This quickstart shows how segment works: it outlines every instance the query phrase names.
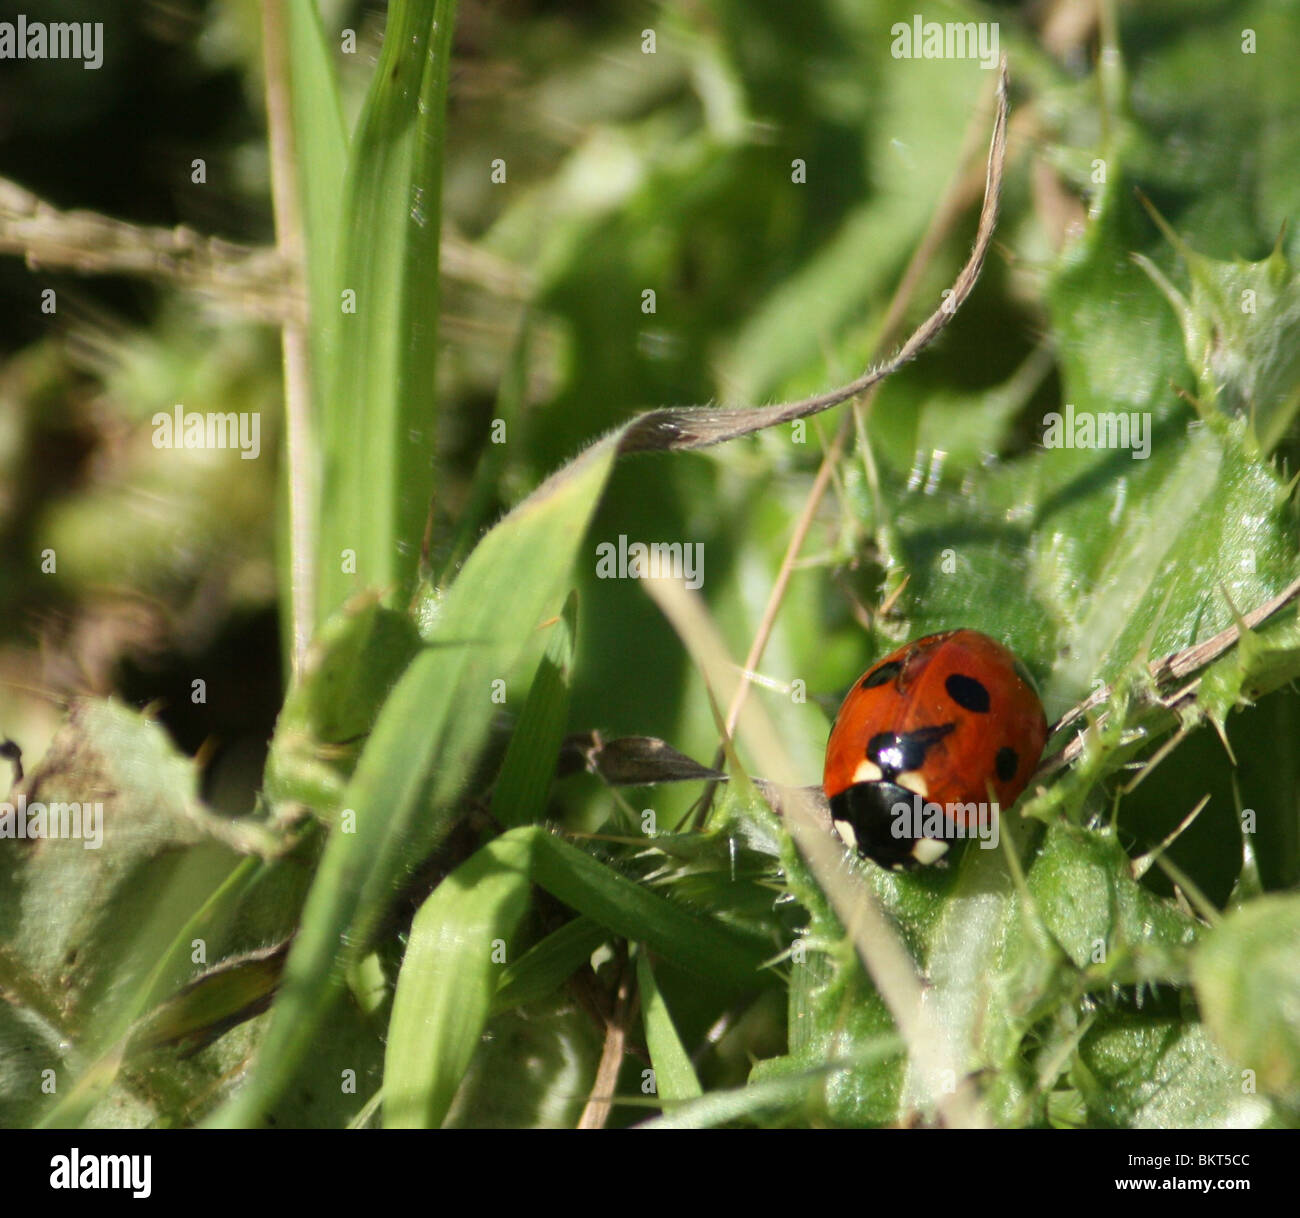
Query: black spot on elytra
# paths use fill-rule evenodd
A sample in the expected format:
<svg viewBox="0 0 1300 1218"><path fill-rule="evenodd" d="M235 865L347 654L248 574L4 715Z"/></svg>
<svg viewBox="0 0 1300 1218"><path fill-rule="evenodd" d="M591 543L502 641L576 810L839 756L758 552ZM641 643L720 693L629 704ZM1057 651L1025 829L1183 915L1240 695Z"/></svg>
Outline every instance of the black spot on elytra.
<svg viewBox="0 0 1300 1218"><path fill-rule="evenodd" d="M988 713L990 706L990 697L987 689L978 679L959 673L953 673L946 678L945 687L950 697L963 709L976 713Z"/></svg>
<svg viewBox="0 0 1300 1218"><path fill-rule="evenodd" d="M869 689L874 688L896 678L902 669L902 663L898 661L892 661L881 665L867 674L860 683L860 689Z"/></svg>
<svg viewBox="0 0 1300 1218"><path fill-rule="evenodd" d="M869 740L866 749L866 755L881 771L883 778L889 780L901 773L915 770L921 767L930 748L956 728L954 722L930 727L921 728L905 733L886 732L878 733Z"/></svg>
<svg viewBox="0 0 1300 1218"><path fill-rule="evenodd" d="M998 752L995 759L995 767L998 778L1003 782L1009 782L1017 772L1019 764L1019 758L1016 750L1010 747L1003 747Z"/></svg>

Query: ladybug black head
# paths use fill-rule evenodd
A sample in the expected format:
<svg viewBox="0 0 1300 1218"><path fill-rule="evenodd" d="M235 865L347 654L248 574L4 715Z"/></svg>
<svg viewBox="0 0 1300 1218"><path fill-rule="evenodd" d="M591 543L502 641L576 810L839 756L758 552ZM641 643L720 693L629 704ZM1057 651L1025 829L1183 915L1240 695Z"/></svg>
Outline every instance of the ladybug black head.
<svg viewBox="0 0 1300 1218"><path fill-rule="evenodd" d="M912 817L901 818L895 808L900 804L910 811L918 797L914 792L887 780L853 784L830 799L831 814L840 836L860 853L884 867L906 869L936 862L947 850L948 843L927 837L916 837L911 834ZM896 827L907 830L900 835L895 832Z"/></svg>

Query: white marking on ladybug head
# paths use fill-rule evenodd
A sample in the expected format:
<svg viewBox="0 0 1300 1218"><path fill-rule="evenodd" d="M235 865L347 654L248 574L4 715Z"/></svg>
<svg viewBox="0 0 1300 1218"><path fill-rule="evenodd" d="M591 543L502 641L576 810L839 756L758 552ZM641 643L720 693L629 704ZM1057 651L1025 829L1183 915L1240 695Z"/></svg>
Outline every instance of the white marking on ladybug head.
<svg viewBox="0 0 1300 1218"><path fill-rule="evenodd" d="M948 851L948 843L933 838L923 837L916 840L912 850L913 857L922 865L929 865L935 862Z"/></svg>
<svg viewBox="0 0 1300 1218"><path fill-rule="evenodd" d="M856 850L858 845L856 835L851 823L846 820L840 819L836 819L833 823L838 834L848 847Z"/></svg>
<svg viewBox="0 0 1300 1218"><path fill-rule="evenodd" d="M877 782L881 780L883 776L879 766L868 759L860 762L853 774L853 784Z"/></svg>
<svg viewBox="0 0 1300 1218"><path fill-rule="evenodd" d="M898 785L910 791L924 799L928 798L929 792L927 783L923 775L918 771L913 770L900 773L895 780Z"/></svg>

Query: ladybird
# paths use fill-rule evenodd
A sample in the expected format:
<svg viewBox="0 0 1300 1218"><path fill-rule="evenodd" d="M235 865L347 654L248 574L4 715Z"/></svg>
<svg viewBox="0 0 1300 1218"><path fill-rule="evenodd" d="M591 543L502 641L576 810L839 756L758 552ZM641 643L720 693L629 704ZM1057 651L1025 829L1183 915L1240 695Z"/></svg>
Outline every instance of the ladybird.
<svg viewBox="0 0 1300 1218"><path fill-rule="evenodd" d="M1040 759L1049 729L1032 677L1014 654L984 633L961 628L916 639L880 660L855 683L836 715L827 746L823 784L837 832L848 845L885 867L910 868L939 861L955 837L982 837L996 831L997 806L1009 807L1026 787Z"/></svg>

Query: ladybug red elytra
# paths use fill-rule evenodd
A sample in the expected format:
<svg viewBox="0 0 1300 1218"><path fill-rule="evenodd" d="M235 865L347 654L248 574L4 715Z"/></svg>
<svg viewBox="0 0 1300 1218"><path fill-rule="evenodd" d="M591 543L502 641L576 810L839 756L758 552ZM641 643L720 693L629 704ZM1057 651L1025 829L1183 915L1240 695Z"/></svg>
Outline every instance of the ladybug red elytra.
<svg viewBox="0 0 1300 1218"><path fill-rule="evenodd" d="M997 807L1009 807L1025 788L1040 759L1049 729L1030 674L1012 652L979 631L960 629L919 638L880 660L857 681L839 709L828 740L823 783L837 831L846 843L883 866L906 868L935 862L946 853L951 838L984 836L996 824Z"/></svg>

